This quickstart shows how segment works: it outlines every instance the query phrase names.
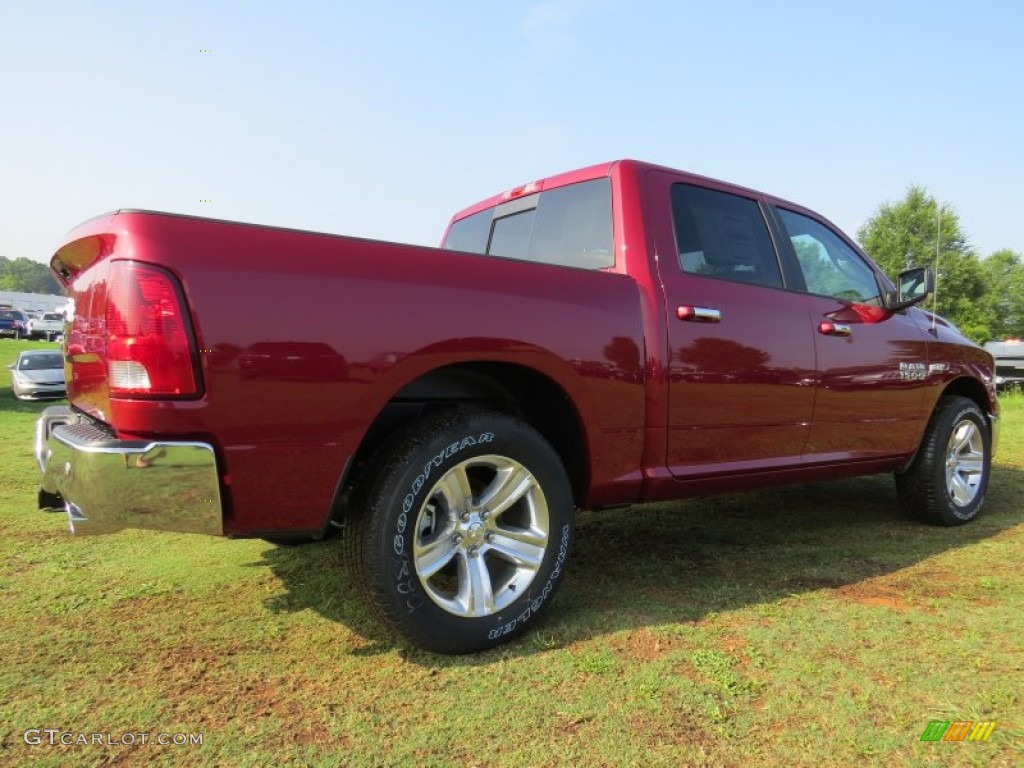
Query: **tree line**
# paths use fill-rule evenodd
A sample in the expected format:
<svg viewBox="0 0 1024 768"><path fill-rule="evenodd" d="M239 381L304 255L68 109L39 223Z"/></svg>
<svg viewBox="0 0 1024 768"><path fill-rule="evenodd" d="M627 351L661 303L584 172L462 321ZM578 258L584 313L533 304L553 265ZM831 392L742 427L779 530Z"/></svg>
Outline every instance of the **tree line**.
<svg viewBox="0 0 1024 768"><path fill-rule="evenodd" d="M882 204L856 234L864 250L892 277L911 266L932 266L936 268L937 289L934 302L929 298L924 306L952 322L967 336L976 342L1024 336L1024 258L1013 250L1003 249L982 258L972 249L954 210L949 205L941 205L920 186L912 186L900 202Z"/></svg>
<svg viewBox="0 0 1024 768"><path fill-rule="evenodd" d="M0 255L0 291L5 291L63 295L62 287L46 265L24 257L13 259Z"/></svg>
<svg viewBox="0 0 1024 768"><path fill-rule="evenodd" d="M936 267L937 289L934 302L930 298L925 306L955 324L968 337L980 343L989 340L1024 336L1024 256L1009 249L999 250L983 259L972 249L954 210L949 205L941 205L920 186L912 186L900 202L883 203L857 233L861 245L891 278L910 266L930 265ZM12 259L0 255L0 290L61 295L62 288L47 266L24 257Z"/></svg>

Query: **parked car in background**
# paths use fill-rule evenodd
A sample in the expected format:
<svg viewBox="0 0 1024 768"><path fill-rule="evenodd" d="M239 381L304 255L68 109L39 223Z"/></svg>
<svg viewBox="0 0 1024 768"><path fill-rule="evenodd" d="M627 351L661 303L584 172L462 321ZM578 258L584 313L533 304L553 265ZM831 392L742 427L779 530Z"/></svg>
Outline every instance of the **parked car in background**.
<svg viewBox="0 0 1024 768"><path fill-rule="evenodd" d="M17 339L26 335L26 328L28 320L27 316L21 310L7 308L9 309L0 309L0 336L5 336Z"/></svg>
<svg viewBox="0 0 1024 768"><path fill-rule="evenodd" d="M999 390L1024 387L1024 340L1015 338L999 341L991 341L984 344L985 349L994 356L996 365L996 385Z"/></svg>
<svg viewBox="0 0 1024 768"><path fill-rule="evenodd" d="M26 399L58 398L66 396L66 383L63 356L61 352L44 349L22 351L14 362L8 366L11 370L11 388L15 398Z"/></svg>
<svg viewBox="0 0 1024 768"><path fill-rule="evenodd" d="M63 333L65 319L62 313L56 312L46 312L37 318L30 318L27 323L26 333L29 338L45 338L49 340L53 339L56 335Z"/></svg>

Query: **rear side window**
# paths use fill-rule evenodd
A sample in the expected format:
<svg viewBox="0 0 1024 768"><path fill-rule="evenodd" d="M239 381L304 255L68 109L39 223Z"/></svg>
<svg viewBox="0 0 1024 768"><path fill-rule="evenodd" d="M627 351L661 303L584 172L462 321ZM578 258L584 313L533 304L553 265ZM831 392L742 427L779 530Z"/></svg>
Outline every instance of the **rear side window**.
<svg viewBox="0 0 1024 768"><path fill-rule="evenodd" d="M720 278L738 282L781 288L783 284L781 272L768 229L758 203L754 200L727 193L686 184L675 184L672 188L673 213L681 268L688 273Z"/></svg>
<svg viewBox="0 0 1024 768"><path fill-rule="evenodd" d="M610 179L599 179L556 188L513 200L455 222L450 229L443 246L450 249L588 269L606 268L614 265Z"/></svg>

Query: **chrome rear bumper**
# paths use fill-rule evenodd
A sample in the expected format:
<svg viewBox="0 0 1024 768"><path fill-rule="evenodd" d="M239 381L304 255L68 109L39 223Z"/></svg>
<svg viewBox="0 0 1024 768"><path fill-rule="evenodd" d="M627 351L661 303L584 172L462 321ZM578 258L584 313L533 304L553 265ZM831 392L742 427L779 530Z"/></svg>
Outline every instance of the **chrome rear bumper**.
<svg viewBox="0 0 1024 768"><path fill-rule="evenodd" d="M125 528L138 528L219 535L223 533L221 497L214 449L209 444L198 442L170 442L115 439L64 405L44 410L36 423L35 454L42 476L38 505L43 509L65 509L72 532L78 534L112 533Z"/></svg>

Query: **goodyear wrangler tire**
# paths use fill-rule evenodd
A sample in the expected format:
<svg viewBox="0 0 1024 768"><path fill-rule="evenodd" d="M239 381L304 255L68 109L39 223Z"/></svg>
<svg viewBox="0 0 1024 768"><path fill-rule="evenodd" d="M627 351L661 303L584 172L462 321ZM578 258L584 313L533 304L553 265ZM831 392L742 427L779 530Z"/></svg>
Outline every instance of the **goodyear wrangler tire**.
<svg viewBox="0 0 1024 768"><path fill-rule="evenodd" d="M933 413L914 461L906 472L896 475L897 491L902 504L922 521L936 525L952 526L964 524L976 518L984 500L991 468L991 434L986 417L973 401L958 395L941 398Z"/></svg>
<svg viewBox="0 0 1024 768"><path fill-rule="evenodd" d="M402 636L419 646L437 652L455 654L484 650L517 636L530 627L550 601L562 577L572 539L574 507L568 479L558 455L535 429L502 413L457 411L428 417L397 437L384 451L380 469L368 487L353 529L349 559L378 610Z"/></svg>

